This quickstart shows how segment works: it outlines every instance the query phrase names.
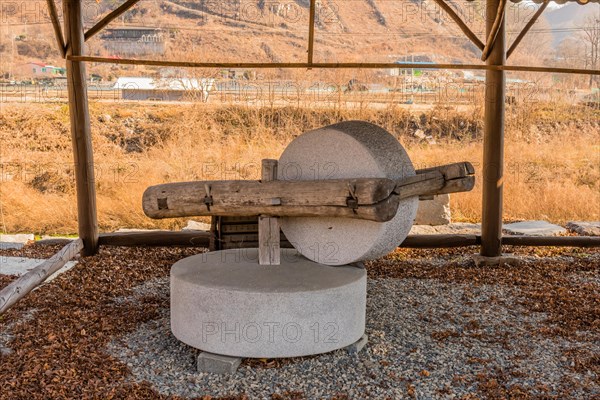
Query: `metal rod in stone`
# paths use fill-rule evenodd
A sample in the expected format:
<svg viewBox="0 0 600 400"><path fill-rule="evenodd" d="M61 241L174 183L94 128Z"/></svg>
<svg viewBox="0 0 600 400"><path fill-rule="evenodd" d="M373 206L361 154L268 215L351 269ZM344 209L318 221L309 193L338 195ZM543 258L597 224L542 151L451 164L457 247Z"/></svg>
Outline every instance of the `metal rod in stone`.
<svg viewBox="0 0 600 400"><path fill-rule="evenodd" d="M148 187L143 196L143 210L148 217L156 219L195 216L233 216L266 215L270 217L311 217L322 216L352 218L384 222L393 218L396 214L400 200L415 196L430 196L439 194L463 192L472 190L475 181L473 166L467 162L463 162L419 170L416 175L397 180L382 178L337 179L306 181L263 180L259 181L205 181L170 183ZM210 187L210 205L206 201L206 187Z"/></svg>

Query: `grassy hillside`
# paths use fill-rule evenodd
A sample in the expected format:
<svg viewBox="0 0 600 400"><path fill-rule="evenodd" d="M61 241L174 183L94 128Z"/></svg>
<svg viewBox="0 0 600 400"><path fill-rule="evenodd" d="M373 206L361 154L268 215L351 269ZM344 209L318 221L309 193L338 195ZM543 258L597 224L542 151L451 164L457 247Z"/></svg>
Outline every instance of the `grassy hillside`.
<svg viewBox="0 0 600 400"><path fill-rule="evenodd" d="M262 0L238 1L144 0L109 26L158 26L166 31L167 51L166 58L214 61L297 61L306 59L309 5L307 0L269 2ZM380 0L324 0L319 2L316 19L315 61L395 61L402 55L422 53L432 55L440 62L476 60L478 51L462 34L452 21L432 2L420 2ZM26 8L18 7L5 10L0 28L0 72L6 72L13 66L28 61L42 61L59 65L61 61L54 42L51 25L47 16L45 1L35 0ZM122 2L114 0L84 0L85 27L90 27ZM470 3L462 1L454 3L475 30L483 34L482 20ZM88 43L88 54L109 55L103 46L101 34ZM97 67L91 66L92 73Z"/></svg>

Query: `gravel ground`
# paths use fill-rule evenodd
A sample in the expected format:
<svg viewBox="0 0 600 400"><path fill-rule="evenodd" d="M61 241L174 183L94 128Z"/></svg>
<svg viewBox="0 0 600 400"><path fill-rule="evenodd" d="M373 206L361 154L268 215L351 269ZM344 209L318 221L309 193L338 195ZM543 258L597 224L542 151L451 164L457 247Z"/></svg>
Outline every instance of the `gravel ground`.
<svg viewBox="0 0 600 400"><path fill-rule="evenodd" d="M548 318L545 313L532 313L519 304L517 291L496 285L481 285L474 290L470 285L411 279L370 279L368 286L367 331L369 343L358 356L349 356L343 349L330 354L290 360L277 368L257 368L250 363L243 364L234 377L195 372L195 357L198 351L181 343L170 334L168 309L163 309L159 319L143 324L137 330L110 343L107 350L126 364L132 372L132 380L149 382L162 394L186 397L225 396L244 393L251 398L270 398L273 393L301 393L308 398L322 398L334 396L356 398L399 398L410 394L420 398L463 398L473 393L489 371L500 370L511 374L508 385L521 388L534 396L555 396L566 391L566 382L575 381L582 383L569 394L576 398L589 398L600 393L599 376L588 371L576 372L569 368L573 361L562 355L583 346L591 353L600 354L600 343L582 343L559 338L536 338L534 328ZM136 293L145 293L150 288L161 288L161 296L168 297L168 279L137 287Z"/></svg>
<svg viewBox="0 0 600 400"><path fill-rule="evenodd" d="M65 398L88 399L212 399L222 396L231 399L266 398L278 399L325 398L447 398L600 399L600 249L508 248L524 261L518 266L476 268L469 255L477 252L476 248L437 250L399 250L382 259L368 263L367 347L353 357L342 350L319 356L279 360L245 360L234 377L196 373L194 361L198 351L177 341L169 331L168 273L173 262L196 253L198 249L103 248L98 255L83 259L72 269L28 296L0 318L0 400ZM27 246L21 250L1 250L0 255L48 257L59 249ZM10 277L0 282L3 286L14 278Z"/></svg>

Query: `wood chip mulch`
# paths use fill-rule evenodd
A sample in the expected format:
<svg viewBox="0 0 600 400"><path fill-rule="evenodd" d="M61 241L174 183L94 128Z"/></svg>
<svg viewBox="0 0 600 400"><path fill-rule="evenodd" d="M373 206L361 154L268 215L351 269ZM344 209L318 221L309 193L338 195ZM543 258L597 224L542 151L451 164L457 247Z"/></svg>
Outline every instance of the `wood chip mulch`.
<svg viewBox="0 0 600 400"><path fill-rule="evenodd" d="M83 259L68 273L60 276L52 282L30 294L0 318L0 325L11 326L11 334L14 338L10 345L14 350L12 354L0 356L0 400L28 399L165 399L169 397L159 395L149 384L127 382L129 371L124 364L104 352L105 345L116 336L134 330L138 324L157 318L157 309L165 306L159 298L148 295L134 305L115 300L130 295L132 288L150 279L167 276L171 265L178 260L197 253L202 250L171 248L150 249L136 248L104 248L96 256ZM29 246L17 251L2 251L0 255L42 258L53 255L60 247ZM32 317L22 318L29 313Z"/></svg>
<svg viewBox="0 0 600 400"><path fill-rule="evenodd" d="M523 258L519 265L510 266L477 268L467 255L478 253L479 247L448 249L399 249L385 258L367 263L369 278L398 278L433 279L445 282L468 284L475 288L484 285L498 285L519 289L521 305L531 312L539 312L548 314L548 319L537 327L536 335L551 337L560 337L600 342L600 248L532 248L506 246L505 251ZM486 398L499 399L515 398L524 399L534 398L523 388L510 385L511 375L504 371L487 371L476 378L479 382L478 389ZM588 372L600 377L600 354L595 354L582 347L563 354L569 359L575 360L571 368L579 372ZM574 279L583 276L590 279ZM565 394L570 388L564 387Z"/></svg>
<svg viewBox="0 0 600 400"><path fill-rule="evenodd" d="M0 399L178 399L160 395L147 383L131 383L128 367L105 352L106 345L115 337L134 330L140 324L157 318L161 308L168 307L163 298L147 293L139 303L117 301L131 295L133 288L151 279L168 276L171 265L178 260L199 253L202 249L162 248L116 248L102 248L98 255L80 260L72 270L30 294L0 318L0 329L10 326L12 354L0 355ZM493 268L477 268L466 255L477 253L478 248L423 250L400 249L385 258L367 263L370 278L403 278L432 279L449 282L468 283L474 286L492 284L515 287L522 293L522 304L533 312L546 312L550 320L537 327L536 334L569 337L584 335L589 339L600 340L600 291L594 278L600 276L600 249L536 248L506 248L510 252L525 257L522 265ZM480 376L479 394L475 398L530 398L525 390L509 385L510 376L501 371L488 371ZM40 246L30 245L18 250L0 250L0 256L47 258L57 252L61 246ZM566 355L578 360L572 368L600 373L600 355L580 353ZM0 275L0 289L14 278ZM573 275L591 277L589 281L573 279ZM242 393L237 399L247 398Z"/></svg>

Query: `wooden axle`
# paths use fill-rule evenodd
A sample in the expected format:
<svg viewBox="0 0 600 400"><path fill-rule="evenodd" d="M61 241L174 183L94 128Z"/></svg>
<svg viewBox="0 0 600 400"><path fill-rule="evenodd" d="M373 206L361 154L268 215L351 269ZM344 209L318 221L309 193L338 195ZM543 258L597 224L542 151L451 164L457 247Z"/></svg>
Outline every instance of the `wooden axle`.
<svg viewBox="0 0 600 400"><path fill-rule="evenodd" d="M439 194L469 191L474 187L474 168L469 162L462 162L417 171L417 175L397 180L382 178L367 178L302 181L202 181L164 184L148 187L143 196L143 210L147 216L154 219L197 216L233 216L266 215L277 217L310 217L321 216L355 218L383 222L388 221L395 216L400 200L415 196L428 197Z"/></svg>

